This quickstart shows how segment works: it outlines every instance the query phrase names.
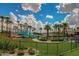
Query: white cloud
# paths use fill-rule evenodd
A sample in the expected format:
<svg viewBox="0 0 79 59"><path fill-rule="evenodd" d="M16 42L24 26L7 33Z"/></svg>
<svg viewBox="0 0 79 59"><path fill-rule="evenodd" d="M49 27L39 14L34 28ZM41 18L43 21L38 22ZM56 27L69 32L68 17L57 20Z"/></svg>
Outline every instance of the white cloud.
<svg viewBox="0 0 79 59"><path fill-rule="evenodd" d="M33 14L30 14L26 16L22 15L19 15L20 19L21 19L21 23L26 23L31 26L37 29L34 31L39 32L40 32L40 29L39 28L45 29L44 28L44 23L43 25L42 21L38 20L40 21L37 21ZM41 31L44 32L44 30Z"/></svg>
<svg viewBox="0 0 79 59"><path fill-rule="evenodd" d="M78 13L72 13L71 15L67 15L64 20L69 23L70 26L79 26L79 15L79 11L77 11Z"/></svg>
<svg viewBox="0 0 79 59"><path fill-rule="evenodd" d="M51 25L51 23L47 23L50 25Z"/></svg>
<svg viewBox="0 0 79 59"><path fill-rule="evenodd" d="M58 21L54 22L54 24L61 24L59 23L61 22Z"/></svg>
<svg viewBox="0 0 79 59"><path fill-rule="evenodd" d="M17 8L15 11L18 12Z"/></svg>
<svg viewBox="0 0 79 59"><path fill-rule="evenodd" d="M55 18L51 15L46 15L46 18L51 19Z"/></svg>
<svg viewBox="0 0 79 59"><path fill-rule="evenodd" d="M64 14L68 12L57 11L57 13Z"/></svg>
<svg viewBox="0 0 79 59"><path fill-rule="evenodd" d="M58 5L55 7L59 10L60 9L60 5Z"/></svg>
<svg viewBox="0 0 79 59"><path fill-rule="evenodd" d="M21 5L23 10L30 10L36 13L40 11L41 9L41 4L39 3L24 3Z"/></svg>
<svg viewBox="0 0 79 59"><path fill-rule="evenodd" d="M43 23L41 21L37 21L33 14L30 14L26 16L24 15L17 15L20 17L21 21L19 22L24 23L26 23L31 26L36 27L34 28L42 27Z"/></svg>
<svg viewBox="0 0 79 59"><path fill-rule="evenodd" d="M45 25L49 24L47 23L49 22L45 22Z"/></svg>
<svg viewBox="0 0 79 59"><path fill-rule="evenodd" d="M17 15L20 17L21 21L21 23L27 23L29 25L33 26L34 23L37 23L36 19L33 14L30 14L26 16L24 15Z"/></svg>
<svg viewBox="0 0 79 59"><path fill-rule="evenodd" d="M77 8L79 8L79 3L60 3L59 6L60 6L59 11L63 12L67 12L72 13L73 10Z"/></svg>
<svg viewBox="0 0 79 59"><path fill-rule="evenodd" d="M60 4L60 8L59 11L63 12L61 13L67 12L71 14L69 15L68 15L65 17L63 23L64 21L68 22L71 27L75 26L79 26L79 3L66 3L64 4Z"/></svg>
<svg viewBox="0 0 79 59"><path fill-rule="evenodd" d="M17 18L15 14L12 12L11 11L9 15L10 17L10 18L14 23L17 22Z"/></svg>
<svg viewBox="0 0 79 59"><path fill-rule="evenodd" d="M58 10L57 13L60 13Z"/></svg>
<svg viewBox="0 0 79 59"><path fill-rule="evenodd" d="M68 3L66 3L58 5L60 6L59 10L62 12L70 12L68 13L72 12L73 8L72 4Z"/></svg>
<svg viewBox="0 0 79 59"><path fill-rule="evenodd" d="M43 25L42 21L39 20L38 23L38 28L42 27L43 29Z"/></svg>

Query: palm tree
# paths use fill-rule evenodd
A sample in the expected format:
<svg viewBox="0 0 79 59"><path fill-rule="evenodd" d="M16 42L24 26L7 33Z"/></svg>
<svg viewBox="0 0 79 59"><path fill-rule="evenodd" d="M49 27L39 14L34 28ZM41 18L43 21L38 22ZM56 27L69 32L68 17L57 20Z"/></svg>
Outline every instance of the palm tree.
<svg viewBox="0 0 79 59"><path fill-rule="evenodd" d="M20 21L18 20L17 19L18 27L18 33L19 31Z"/></svg>
<svg viewBox="0 0 79 59"><path fill-rule="evenodd" d="M10 26L9 30L9 34L10 32L9 37L11 37L12 30L11 32L12 28L12 26L13 22L11 21L9 21L9 26L10 24L9 28Z"/></svg>
<svg viewBox="0 0 79 59"><path fill-rule="evenodd" d="M47 33L47 39L48 41L49 33L50 28L51 29L49 25L45 25L45 30L47 31L46 35Z"/></svg>
<svg viewBox="0 0 79 59"><path fill-rule="evenodd" d="M45 28L43 28L47 31L46 35L47 33L47 37L46 37L48 41L49 37L49 30L52 28L48 25L45 25ZM47 44L47 55L48 53L48 42Z"/></svg>
<svg viewBox="0 0 79 59"><path fill-rule="evenodd" d="M5 17L6 21L6 32L9 33L9 38L11 35L11 27L13 26L11 26L13 22L11 21L9 17Z"/></svg>
<svg viewBox="0 0 79 59"><path fill-rule="evenodd" d="M64 36L65 38L66 34L69 34L67 32L68 26L69 28L68 23L64 22L63 24L63 28Z"/></svg>
<svg viewBox="0 0 79 59"><path fill-rule="evenodd" d="M9 32L9 27L8 29L9 24L9 20L10 22L9 17L5 17L6 21L6 32Z"/></svg>
<svg viewBox="0 0 79 59"><path fill-rule="evenodd" d="M4 16L0 16L1 20L1 32L3 32L3 28Z"/></svg>
<svg viewBox="0 0 79 59"><path fill-rule="evenodd" d="M59 35L60 37L59 33L60 35L60 29L62 28L62 24L56 24L53 26L55 30L56 30L58 35L57 36L59 41Z"/></svg>
<svg viewBox="0 0 79 59"><path fill-rule="evenodd" d="M56 24L53 26L54 30L58 31L58 24Z"/></svg>
<svg viewBox="0 0 79 59"><path fill-rule="evenodd" d="M63 26L64 36L67 32L67 30L69 26L68 27L68 23L64 22L66 23L63 23Z"/></svg>
<svg viewBox="0 0 79 59"><path fill-rule="evenodd" d="M59 32L60 32L60 29L62 25L60 24L56 24L53 26L56 31Z"/></svg>

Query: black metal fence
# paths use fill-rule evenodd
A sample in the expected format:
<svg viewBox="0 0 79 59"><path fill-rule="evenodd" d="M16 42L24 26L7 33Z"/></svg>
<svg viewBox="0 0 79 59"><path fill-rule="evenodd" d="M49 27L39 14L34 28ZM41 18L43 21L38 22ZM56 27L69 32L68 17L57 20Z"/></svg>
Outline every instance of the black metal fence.
<svg viewBox="0 0 79 59"><path fill-rule="evenodd" d="M27 42L23 41L22 43L25 47L34 48L39 51L39 54L37 55L44 56L62 56L66 53L72 52L73 51L77 48L79 47L79 35L74 35L76 36L72 36L68 37L70 36L64 37L62 38L65 40L61 41L51 41L51 43L46 43L45 41L43 42L39 42L29 41ZM59 39L62 37L57 37Z"/></svg>
<svg viewBox="0 0 79 59"><path fill-rule="evenodd" d="M79 46L79 42L76 41L76 37L74 40L70 39L72 40L64 41L55 41L53 42L52 40L52 43L38 42L33 42L25 43L25 46L29 47L34 48L39 51L39 55L42 56L62 56L66 53L71 52L75 50L75 48L78 48Z"/></svg>
<svg viewBox="0 0 79 59"><path fill-rule="evenodd" d="M39 51L39 55L42 56L62 56L66 53L68 53L74 51L75 51L75 49L79 47L79 40L78 35L73 36L75 37L71 36L72 37L66 37L62 38L65 40L61 41L52 41L52 43L40 42L31 42L28 44L29 43L25 43L26 45L25 46L34 48ZM62 37L58 37L58 39L60 38Z"/></svg>

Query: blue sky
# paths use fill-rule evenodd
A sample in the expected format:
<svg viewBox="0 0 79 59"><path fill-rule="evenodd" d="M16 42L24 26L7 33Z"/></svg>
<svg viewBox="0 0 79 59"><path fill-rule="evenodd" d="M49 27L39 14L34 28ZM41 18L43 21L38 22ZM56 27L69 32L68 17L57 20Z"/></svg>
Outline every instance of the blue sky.
<svg viewBox="0 0 79 59"><path fill-rule="evenodd" d="M35 13L31 11L27 10L23 10L21 6L21 3L0 3L0 16L8 16L10 12L13 12L18 18L18 14L23 15L33 14L36 19L42 21L43 23L48 22L48 24L51 24L57 21L61 21L65 19L63 18L67 17L65 16L69 14L67 13L63 13L63 14L61 13L57 13L58 10L57 10L56 6L60 4L56 3L51 3L41 4L41 10L39 12ZM53 18L49 18L51 19L47 18L46 19L46 15L50 15L54 17Z"/></svg>

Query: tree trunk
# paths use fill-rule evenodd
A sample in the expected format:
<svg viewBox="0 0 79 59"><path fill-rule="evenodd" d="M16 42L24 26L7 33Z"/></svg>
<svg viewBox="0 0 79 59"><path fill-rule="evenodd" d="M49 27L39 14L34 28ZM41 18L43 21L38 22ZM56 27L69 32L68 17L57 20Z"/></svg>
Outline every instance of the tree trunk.
<svg viewBox="0 0 79 59"><path fill-rule="evenodd" d="M47 41L49 38L48 39L49 36L49 30L47 28Z"/></svg>
<svg viewBox="0 0 79 59"><path fill-rule="evenodd" d="M1 21L1 32L3 32L3 21ZM2 18L2 20L3 20L3 19Z"/></svg>
<svg viewBox="0 0 79 59"><path fill-rule="evenodd" d="M7 32L9 32L8 29L8 22L6 25L6 35L7 37L9 33Z"/></svg>

